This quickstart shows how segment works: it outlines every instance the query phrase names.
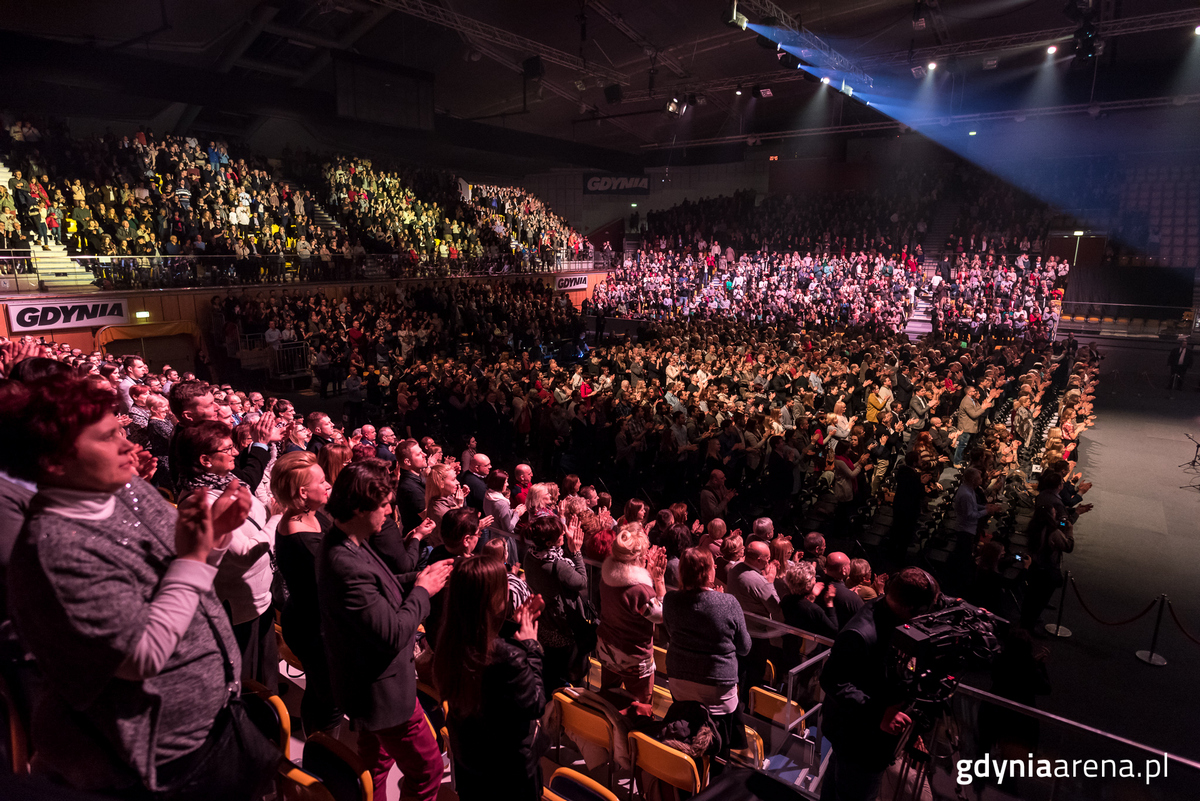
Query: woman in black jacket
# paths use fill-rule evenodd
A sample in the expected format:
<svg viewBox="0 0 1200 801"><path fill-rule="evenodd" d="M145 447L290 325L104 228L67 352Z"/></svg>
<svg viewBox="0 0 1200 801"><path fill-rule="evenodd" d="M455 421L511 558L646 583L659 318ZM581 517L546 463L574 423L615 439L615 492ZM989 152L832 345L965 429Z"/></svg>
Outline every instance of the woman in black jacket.
<svg viewBox="0 0 1200 801"><path fill-rule="evenodd" d="M434 658L434 673L441 697L449 706L448 727L455 766L456 792L463 801L494 798L499 787L507 799L535 801L541 797L542 782L539 762L546 745L545 737L539 737L539 724L546 702L542 677L542 648L538 641L538 618L543 605L541 597L534 595L511 615L518 628L512 638L502 638L499 633L507 612L507 579L503 562L490 555L459 558L449 583L446 608Z"/></svg>
<svg viewBox="0 0 1200 801"><path fill-rule="evenodd" d="M271 472L270 485L273 496L284 508L276 530L276 563L289 593L280 620L283 640L304 666L306 682L300 708L305 735L336 729L343 716L334 699L320 626L320 615L317 597L316 561L324 535L332 525L332 520L323 512L331 489L314 453L302 450L287 453L277 459Z"/></svg>

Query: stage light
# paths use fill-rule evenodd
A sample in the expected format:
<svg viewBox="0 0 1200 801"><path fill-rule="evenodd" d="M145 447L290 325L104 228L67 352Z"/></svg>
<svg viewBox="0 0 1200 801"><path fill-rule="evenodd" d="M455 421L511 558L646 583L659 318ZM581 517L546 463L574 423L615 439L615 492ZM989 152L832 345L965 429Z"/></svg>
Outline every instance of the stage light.
<svg viewBox="0 0 1200 801"><path fill-rule="evenodd" d="M722 20L727 26L740 29L744 31L748 25L748 18L743 14L737 11L737 4L735 0L730 5L729 10L722 13Z"/></svg>
<svg viewBox="0 0 1200 801"><path fill-rule="evenodd" d="M756 85L751 92L753 96L761 98L769 98L773 96L773 93L771 89L767 87L763 87Z"/></svg>
<svg viewBox="0 0 1200 801"><path fill-rule="evenodd" d="M631 203L631 207L634 208L635 208L639 205L636 203Z"/></svg>
<svg viewBox="0 0 1200 801"><path fill-rule="evenodd" d="M793 54L784 50L779 50L776 55L781 68L791 70L800 68L800 59Z"/></svg>
<svg viewBox="0 0 1200 801"><path fill-rule="evenodd" d="M1073 231L1073 235L1078 237L1083 236L1085 232L1081 230L1075 230L1077 231Z"/></svg>
<svg viewBox="0 0 1200 801"><path fill-rule="evenodd" d="M938 66L936 62L932 61L927 64L927 69L931 71L935 70Z"/></svg>
<svg viewBox="0 0 1200 801"><path fill-rule="evenodd" d="M735 95L740 96L742 95L743 91L740 85L735 90Z"/></svg>
<svg viewBox="0 0 1200 801"><path fill-rule="evenodd" d="M672 97L665 105L664 110L667 114L676 117L681 116L686 110L686 102L682 102L676 97Z"/></svg>
<svg viewBox="0 0 1200 801"><path fill-rule="evenodd" d="M135 318L140 319L147 319L151 316L149 311L136 311L135 314Z"/></svg>
<svg viewBox="0 0 1200 801"><path fill-rule="evenodd" d="M830 83L830 78L827 76L821 78L821 83L827 85Z"/></svg>
<svg viewBox="0 0 1200 801"><path fill-rule="evenodd" d="M977 132L975 131L971 131L967 134L970 136L976 136L977 134Z"/></svg>
<svg viewBox="0 0 1200 801"><path fill-rule="evenodd" d="M918 65L914 65L911 69L912 74L915 79L922 79L928 75L928 71L925 66Z"/></svg>
<svg viewBox="0 0 1200 801"><path fill-rule="evenodd" d="M998 58L990 58L985 60L983 66L983 70L995 70L998 66Z"/></svg>
<svg viewBox="0 0 1200 801"><path fill-rule="evenodd" d="M1098 42L1096 38L1097 34L1097 30L1095 26L1089 22L1082 25L1073 35L1074 45L1076 54L1086 59L1090 59L1098 54L1097 49Z"/></svg>
<svg viewBox="0 0 1200 801"><path fill-rule="evenodd" d="M1200 36L1200 25L1198 25L1195 29L1195 34L1199 36Z"/></svg>
<svg viewBox="0 0 1200 801"><path fill-rule="evenodd" d="M1051 55L1054 55L1057 51L1057 47L1054 45L1052 45L1047 48L1047 53Z"/></svg>

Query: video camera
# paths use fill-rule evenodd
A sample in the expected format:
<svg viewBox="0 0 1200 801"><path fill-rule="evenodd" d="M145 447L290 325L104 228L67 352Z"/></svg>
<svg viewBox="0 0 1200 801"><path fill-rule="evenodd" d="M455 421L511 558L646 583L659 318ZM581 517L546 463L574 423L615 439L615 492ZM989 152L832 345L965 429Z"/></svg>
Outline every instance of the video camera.
<svg viewBox="0 0 1200 801"><path fill-rule="evenodd" d="M944 600L940 609L916 617L896 627L892 640L894 651L890 668L892 681L910 702L915 731L928 731L946 707L958 685L964 670L981 668L991 663L1002 650L1001 641L1009 625L1008 621L962 600L952 598Z"/></svg>

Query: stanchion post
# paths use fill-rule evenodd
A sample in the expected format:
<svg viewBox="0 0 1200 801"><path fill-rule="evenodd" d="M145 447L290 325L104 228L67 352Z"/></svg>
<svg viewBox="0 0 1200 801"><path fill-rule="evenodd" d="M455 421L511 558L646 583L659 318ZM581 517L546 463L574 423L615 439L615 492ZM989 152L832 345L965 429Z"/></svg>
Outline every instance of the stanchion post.
<svg viewBox="0 0 1200 801"><path fill-rule="evenodd" d="M1065 603L1067 585L1071 580L1071 572L1068 570L1065 575L1058 604L1058 612L1055 623L1045 625L1045 630L1054 637L1063 638L1070 637L1072 633L1068 628L1062 625L1063 614Z"/></svg>
<svg viewBox="0 0 1200 801"><path fill-rule="evenodd" d="M1135 653L1136 657L1147 664L1154 666L1164 666L1168 663L1165 658L1155 652L1164 610L1166 604L1167 598L1166 594L1161 594L1159 598L1159 608L1149 650L1140 650Z"/></svg>

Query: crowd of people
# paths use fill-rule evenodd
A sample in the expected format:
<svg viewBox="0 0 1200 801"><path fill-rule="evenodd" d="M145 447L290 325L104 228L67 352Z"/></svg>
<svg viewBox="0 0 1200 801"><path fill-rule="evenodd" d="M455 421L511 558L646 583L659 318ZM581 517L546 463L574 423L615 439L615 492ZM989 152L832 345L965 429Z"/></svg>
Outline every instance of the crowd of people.
<svg viewBox="0 0 1200 801"><path fill-rule="evenodd" d="M875 774L886 767L855 763L854 730L884 712L856 697L845 654L868 613L881 625L928 607L938 584L912 562L941 536L958 545L938 580L980 604L1023 602L1011 616L1032 631L1051 594L1089 485L1075 473L1074 450L1091 419L1098 355L1089 347L1033 335L1004 343L987 333L966 344L933 337L915 343L880 321L728 313L643 319L636 340L608 339L589 349L578 312L542 285L498 281L432 284L334 299L299 293L255 304L232 294L213 306L306 334L316 351L345 359L348 399L344 419L175 370L25 339L2 343L0 398L2 530L10 635L6 680L30 693L37 764L70 785L128 798L200 785L207 797L250 798L274 768L269 749L257 749L227 686L238 677L277 689L279 660L273 623L306 671L300 722L305 733L337 730L348 717L380 798L393 762L403 773L404 798L434 798L443 776L441 753L418 699L418 681L449 704L448 728L459 796L483 799L501 780L519 797L540 797L541 714L558 687L584 684L594 657L602 688L622 687L633 717L649 725L657 644L665 645L672 709L698 711L719 736L713 755L726 759L744 745L740 715L768 660L785 670L801 659L796 640L772 637L772 620L835 642L822 684L833 701L825 723L844 772ZM894 513L884 544L867 559L849 549L866 511L887 499ZM933 507L954 510L944 533L921 527ZM1028 531L1012 532L1007 509L1032 508ZM1004 569L1031 564L1018 581L1006 583ZM898 735L904 722L888 710L887 728Z"/></svg>
<svg viewBox="0 0 1200 801"><path fill-rule="evenodd" d="M29 243L47 250L50 243L64 244L72 255L111 256L141 256L268 255L294 251L296 241L312 233L312 196L297 193L277 178L264 159L231 156L226 142L155 133L145 128L130 136L75 137L56 124L42 131L27 122L9 144L8 162L13 174L6 199L0 197L0 208L8 207L6 229L16 226Z"/></svg>

